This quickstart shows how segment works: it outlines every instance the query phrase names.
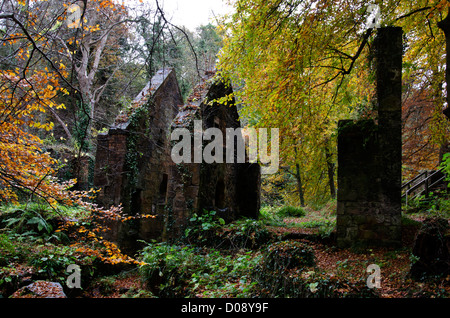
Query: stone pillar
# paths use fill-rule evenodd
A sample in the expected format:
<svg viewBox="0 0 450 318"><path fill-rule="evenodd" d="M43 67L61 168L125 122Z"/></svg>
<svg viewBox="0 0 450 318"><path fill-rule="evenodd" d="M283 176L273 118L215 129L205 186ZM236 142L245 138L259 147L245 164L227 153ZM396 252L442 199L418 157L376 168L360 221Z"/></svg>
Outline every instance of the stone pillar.
<svg viewBox="0 0 450 318"><path fill-rule="evenodd" d="M337 242L339 247L346 247L358 244L370 245L377 241L383 240L384 232L380 226L384 220L381 209L381 190L380 163L378 133L378 127L373 120L367 120L355 122L351 120L341 120L338 125L338 160L337 223Z"/></svg>
<svg viewBox="0 0 450 318"><path fill-rule="evenodd" d="M402 29L394 27L379 28L374 44L377 67L376 75L377 83L378 115L378 125L373 121L340 121L338 132L338 169L337 242L339 247L345 247L354 245L365 246L401 246L401 165L402 161L401 106L402 38Z"/></svg>
<svg viewBox="0 0 450 318"><path fill-rule="evenodd" d="M402 29L398 27L379 28L374 47L375 47L378 113L379 137L380 146L381 170L380 168L382 211L385 223L389 228L389 241L401 242L401 192L402 160L402 57L403 50L402 39Z"/></svg>
<svg viewBox="0 0 450 318"><path fill-rule="evenodd" d="M446 91L447 89L447 97L446 95L447 106L444 110L443 112L446 117L450 119L450 96L449 92L450 92L449 88L450 78L450 9L449 7L448 12L446 18L436 24L443 31L445 35L446 51L446 68L445 77L447 86Z"/></svg>

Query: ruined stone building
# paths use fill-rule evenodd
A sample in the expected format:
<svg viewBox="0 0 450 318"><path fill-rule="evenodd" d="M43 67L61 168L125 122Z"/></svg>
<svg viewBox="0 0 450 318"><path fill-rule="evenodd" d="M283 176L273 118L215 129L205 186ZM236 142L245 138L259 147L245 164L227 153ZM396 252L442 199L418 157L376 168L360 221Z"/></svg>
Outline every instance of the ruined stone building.
<svg viewBox="0 0 450 318"><path fill-rule="evenodd" d="M401 122L402 106L401 102L402 84L402 55L403 51L402 36L402 29L397 27L378 28L374 46L375 50L378 112L377 123L373 120L363 120L356 122L349 120L340 121L338 131L338 182L337 205L337 242L339 246L344 247L355 245L364 246L376 245L380 246L401 246L401 184L402 146Z"/></svg>
<svg viewBox="0 0 450 318"><path fill-rule="evenodd" d="M110 224L111 230L110 239L117 242L125 249L132 249L137 240L164 240L178 237L185 226L192 213L207 210L214 210L226 220L232 220L242 216L257 218L260 202L260 168L258 164L244 163L218 163L192 162L175 164L171 156L172 145L171 132L177 128L188 128L193 134L194 120L201 120L203 130L214 126L223 131L227 128L241 127L234 99L223 105L214 101L231 93L233 88L225 82L214 78L212 73L205 75L203 82L198 85L184 105L175 74L172 69L161 69L152 79L132 103L129 108L121 113L107 133L99 134L94 173L94 185L101 189L98 198L99 205L106 207L122 204L123 213L129 215L148 214L156 217L135 220L126 225L120 223Z"/></svg>

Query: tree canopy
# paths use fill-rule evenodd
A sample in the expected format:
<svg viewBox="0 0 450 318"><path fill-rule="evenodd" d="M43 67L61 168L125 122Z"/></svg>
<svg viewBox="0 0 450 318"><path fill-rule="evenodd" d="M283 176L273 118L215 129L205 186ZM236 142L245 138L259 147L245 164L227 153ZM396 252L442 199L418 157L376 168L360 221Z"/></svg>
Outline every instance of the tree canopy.
<svg viewBox="0 0 450 318"><path fill-rule="evenodd" d="M336 195L336 148L337 122L342 119L376 118L376 101L371 48L378 26L399 26L403 27L405 48L403 57L404 173L405 179L423 169L436 168L448 143L449 124L441 112L446 105L446 37L441 26L450 5L446 0L333 1L321 0L242 0L230 1L235 10L231 15L220 18L218 28L212 25L202 26L197 30L188 30L167 19L158 1L152 4L141 1L131 5L109 0L73 1L4 0L0 10L1 54L0 60L4 151L4 182L12 187L19 186L10 179L15 176L24 184L33 180L27 173L20 177L20 171L36 171L29 167L36 160L43 160L42 170L27 187L33 189L46 176L55 175L59 163L48 153L65 149L79 156L93 157L96 135L112 122L121 109L125 108L159 67L168 66L175 68L183 95L187 96L199 79L199 71L216 68L233 82L239 103L242 121L253 127L280 128L281 174L287 174L288 191L298 203L317 201L325 202ZM11 145L12 139L29 153ZM20 164L14 173L11 161ZM13 195L8 186L3 193ZM286 176L273 176L275 181Z"/></svg>
<svg viewBox="0 0 450 318"><path fill-rule="evenodd" d="M448 124L442 114L444 102L445 37L436 24L445 17L449 1L333 1L240 0L231 2L236 12L223 20L225 39L218 66L221 72L232 79L241 88L236 94L244 107L242 112L248 119L250 125L261 127L280 127L280 157L287 171L293 172L297 164L297 180L303 179L302 186L309 201L323 197L326 201L333 193L333 174L336 151L336 140L337 120L344 119L376 118L376 103L371 49L376 30L373 18L381 26L402 26L405 37L405 44L403 80L405 84L405 101L409 96L426 95L426 100L433 104L433 110L426 121L432 142L439 147L447 143ZM419 169L434 168L439 164L436 160L429 160L425 166L422 160L422 166L413 165L406 168L415 171ZM408 147L417 147L409 142ZM434 154L424 153L428 157ZM328 196L324 191L330 191Z"/></svg>
<svg viewBox="0 0 450 318"><path fill-rule="evenodd" d="M47 187L57 175L61 167L70 164L60 159L67 158L62 152L68 152L77 158L86 157L93 159L96 147L96 137L99 131L109 126L117 115L137 94L160 67L175 67L184 96L188 95L199 79L198 68L212 68L221 42L212 25L200 27L197 34L180 26L176 26L167 20L158 2L152 4L141 1L129 6L116 1L104 0L84 1L26 0L22 1L4 0L0 7L0 67L1 147L1 184L0 197L7 201L16 199L15 190L20 189L50 198L56 194ZM77 170L64 176L78 178Z"/></svg>

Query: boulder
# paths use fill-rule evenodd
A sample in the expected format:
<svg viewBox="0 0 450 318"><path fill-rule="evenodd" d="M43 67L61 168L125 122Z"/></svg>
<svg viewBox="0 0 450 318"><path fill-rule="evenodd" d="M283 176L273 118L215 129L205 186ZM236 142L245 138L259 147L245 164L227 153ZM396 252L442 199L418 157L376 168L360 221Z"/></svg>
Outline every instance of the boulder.
<svg viewBox="0 0 450 318"><path fill-rule="evenodd" d="M40 281L36 281L36 282L21 288L14 293L10 298L67 298L66 294L64 293L63 288L60 283L54 282Z"/></svg>
<svg viewBox="0 0 450 318"><path fill-rule="evenodd" d="M445 277L450 274L450 227L448 221L442 218L431 218L424 220L423 224L417 235L412 252L414 256L418 257L418 261L413 264L410 271L411 277L417 280L421 280L432 277L438 276Z"/></svg>

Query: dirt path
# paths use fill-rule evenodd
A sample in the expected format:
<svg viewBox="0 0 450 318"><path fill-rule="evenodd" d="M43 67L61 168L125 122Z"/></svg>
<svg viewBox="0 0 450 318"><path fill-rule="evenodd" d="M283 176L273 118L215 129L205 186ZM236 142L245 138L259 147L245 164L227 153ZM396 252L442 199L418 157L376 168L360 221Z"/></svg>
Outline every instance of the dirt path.
<svg viewBox="0 0 450 318"><path fill-rule="evenodd" d="M449 297L450 293L450 277L437 282L415 282L408 276L412 260L411 251L415 237L419 229L418 225L403 226L402 236L403 248L399 249L379 248L372 248L358 251L349 248L343 249L337 248L333 239L320 240L317 228L285 227L274 227L270 229L274 232L285 237L301 240L306 242L314 249L318 268L331 276L335 275L350 282L365 279L371 274L367 272L367 268L371 263L380 266L381 272L381 282L380 295L384 298L439 297ZM292 219L288 222L306 222L305 218L299 219Z"/></svg>

